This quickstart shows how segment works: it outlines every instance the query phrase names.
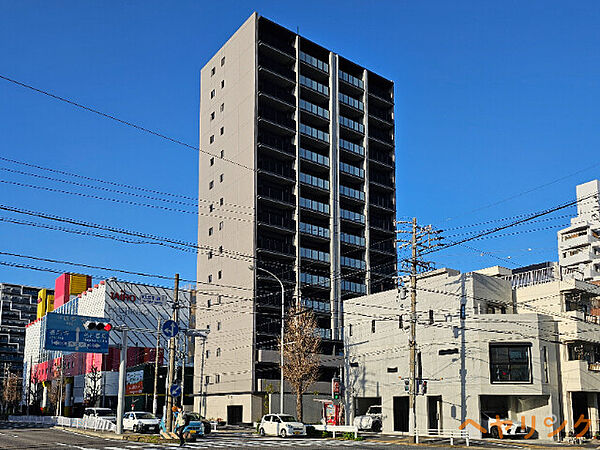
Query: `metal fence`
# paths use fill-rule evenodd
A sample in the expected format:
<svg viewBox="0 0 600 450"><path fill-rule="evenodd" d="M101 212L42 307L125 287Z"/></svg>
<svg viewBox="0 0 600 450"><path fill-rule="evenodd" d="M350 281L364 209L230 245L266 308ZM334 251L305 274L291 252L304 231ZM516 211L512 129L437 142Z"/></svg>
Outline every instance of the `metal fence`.
<svg viewBox="0 0 600 450"><path fill-rule="evenodd" d="M108 420L101 418L73 418L58 416L9 416L9 422L14 422L40 424L55 425L76 428L89 429L97 431L116 431L116 425Z"/></svg>

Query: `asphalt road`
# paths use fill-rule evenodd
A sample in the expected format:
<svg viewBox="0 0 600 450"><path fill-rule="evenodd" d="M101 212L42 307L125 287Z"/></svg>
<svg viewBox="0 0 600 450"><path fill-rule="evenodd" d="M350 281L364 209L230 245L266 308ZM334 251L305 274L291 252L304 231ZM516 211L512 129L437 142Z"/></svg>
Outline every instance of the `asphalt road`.
<svg viewBox="0 0 600 450"><path fill-rule="evenodd" d="M146 449L155 450L168 449L173 450L179 447L176 443L160 444L139 443L120 439L96 437L48 426L0 422L0 449L6 449L15 450L19 449L98 450L139 450ZM185 448L194 449L232 448L283 449L299 448L318 449L329 447L341 448L382 449L415 449L414 445L405 445L400 439L381 436L376 440L356 441L346 441L326 439L298 438L283 439L275 437L260 437L250 432L238 431L240 432L217 432L201 438L194 442L187 443ZM472 448L519 449L548 448L537 443L520 441L488 442L484 442L472 442ZM458 448L449 446L447 442L432 443L420 444L420 448ZM591 448L598 448L596 444ZM590 448L589 443L586 447Z"/></svg>

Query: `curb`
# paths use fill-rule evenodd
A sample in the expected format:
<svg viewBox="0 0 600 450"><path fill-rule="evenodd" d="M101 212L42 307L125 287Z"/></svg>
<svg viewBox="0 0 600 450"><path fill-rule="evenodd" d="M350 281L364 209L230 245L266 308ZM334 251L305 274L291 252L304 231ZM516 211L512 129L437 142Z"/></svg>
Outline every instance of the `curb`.
<svg viewBox="0 0 600 450"><path fill-rule="evenodd" d="M119 435L112 433L99 432L91 430L74 428L60 426L56 426L52 428L54 428L88 436L96 437L113 439L118 440L124 440L136 442L155 443L169 443L178 442L178 439L165 439L161 437L153 437L141 435Z"/></svg>

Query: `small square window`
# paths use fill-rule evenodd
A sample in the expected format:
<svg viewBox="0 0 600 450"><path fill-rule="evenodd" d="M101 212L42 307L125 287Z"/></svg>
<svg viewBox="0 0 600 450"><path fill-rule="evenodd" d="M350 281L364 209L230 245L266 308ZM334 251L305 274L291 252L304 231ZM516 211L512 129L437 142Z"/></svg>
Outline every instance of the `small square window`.
<svg viewBox="0 0 600 450"><path fill-rule="evenodd" d="M218 348L216 350L216 357L220 357L221 355L221 350L222 349Z"/></svg>
<svg viewBox="0 0 600 450"><path fill-rule="evenodd" d="M224 88L225 84L225 80L222 80L221 83L221 88Z"/></svg>
<svg viewBox="0 0 600 450"><path fill-rule="evenodd" d="M206 358L207 360L210 356L210 350L206 350ZM207 377L207 385L209 381L208 382L209 377Z"/></svg>
<svg viewBox="0 0 600 450"><path fill-rule="evenodd" d="M217 322L217 330L221 330L221 322Z"/></svg>
<svg viewBox="0 0 600 450"><path fill-rule="evenodd" d="M212 259L213 255L212 251L209 251L207 255L207 259L210 259L208 260Z"/></svg>
<svg viewBox="0 0 600 450"><path fill-rule="evenodd" d="M224 133L224 127L221 127L220 130L220 135L223 135Z"/></svg>
<svg viewBox="0 0 600 450"><path fill-rule="evenodd" d="M215 119L215 112L213 112L215 111L211 112L210 117L210 119L211 121Z"/></svg>
<svg viewBox="0 0 600 450"><path fill-rule="evenodd" d="M218 279L222 279L222 272L220 269L218 272Z"/></svg>
<svg viewBox="0 0 600 450"><path fill-rule="evenodd" d="M210 94L211 99L215 97L216 93L217 92L213 89Z"/></svg>
<svg viewBox="0 0 600 450"><path fill-rule="evenodd" d="M210 190L212 189L214 185L214 181L210 181L209 184L209 190Z"/></svg>
<svg viewBox="0 0 600 450"><path fill-rule="evenodd" d="M220 106L220 111L223 112L224 110L224 104L223 102Z"/></svg>
<svg viewBox="0 0 600 450"><path fill-rule="evenodd" d="M221 158L224 158L224 150L221 150L220 155Z"/></svg>
<svg viewBox="0 0 600 450"><path fill-rule="evenodd" d="M216 374L215 377L215 383L220 383L220 374Z"/></svg>
<svg viewBox="0 0 600 450"><path fill-rule="evenodd" d="M223 251L223 247L221 246L219 246L219 252L222 253Z"/></svg>
<svg viewBox="0 0 600 450"><path fill-rule="evenodd" d="M210 160L210 166L213 166L214 164L214 157L211 157Z"/></svg>
<svg viewBox="0 0 600 450"><path fill-rule="evenodd" d="M374 320L372 320L371 325L371 332L374 333L375 333L376 327L376 321Z"/></svg>
<svg viewBox="0 0 600 450"><path fill-rule="evenodd" d="M225 57L222 57L221 60L221 66L224 66L225 62Z"/></svg>
<svg viewBox="0 0 600 450"><path fill-rule="evenodd" d="M209 143L211 144L214 143L214 135L211 135L209 139Z"/></svg>
<svg viewBox="0 0 600 450"><path fill-rule="evenodd" d="M219 224L219 230L222 230L223 228L223 222L222 220Z"/></svg>
<svg viewBox="0 0 600 450"><path fill-rule="evenodd" d="M208 283L212 283L212 274L210 275L208 275Z"/></svg>
<svg viewBox="0 0 600 450"><path fill-rule="evenodd" d="M207 308L210 308L211 306L211 299L208 299L207 302Z"/></svg>
<svg viewBox="0 0 600 450"><path fill-rule="evenodd" d="M210 376L206 375L208 376L205 376L205 383L206 385L210 384Z"/></svg>
<svg viewBox="0 0 600 450"><path fill-rule="evenodd" d="M220 206L223 206L224 202L224 199L222 198L220 198L219 202Z"/></svg>
<svg viewBox="0 0 600 450"><path fill-rule="evenodd" d="M211 76L212 76L214 75L216 71L215 67L214 66L211 70Z"/></svg>
<svg viewBox="0 0 600 450"><path fill-rule="evenodd" d="M209 212L213 212L214 206L215 205L211 204L209 206Z"/></svg>
<svg viewBox="0 0 600 450"><path fill-rule="evenodd" d="M220 182L222 183L224 179L224 174L220 174Z"/></svg>
<svg viewBox="0 0 600 450"><path fill-rule="evenodd" d="M213 227L210 227L208 231L208 235L211 236L213 235Z"/></svg>

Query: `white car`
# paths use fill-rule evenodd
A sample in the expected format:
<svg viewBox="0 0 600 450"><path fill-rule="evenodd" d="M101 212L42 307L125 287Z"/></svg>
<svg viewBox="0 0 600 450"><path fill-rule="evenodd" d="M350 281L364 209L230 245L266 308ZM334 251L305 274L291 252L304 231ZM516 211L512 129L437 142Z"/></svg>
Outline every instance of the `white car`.
<svg viewBox="0 0 600 450"><path fill-rule="evenodd" d="M283 438L290 436L306 436L306 428L304 424L297 421L293 416L284 414L268 414L263 417L259 425L259 433L261 436L270 435L279 436Z"/></svg>
<svg viewBox="0 0 600 450"><path fill-rule="evenodd" d="M523 428L522 429L520 421L510 421L505 413L499 414L486 412L482 412L482 417L481 426L488 431L488 435L494 438L521 437L527 435L531 429L527 427ZM497 425L498 419L501 423L500 427Z"/></svg>
<svg viewBox="0 0 600 450"><path fill-rule="evenodd" d="M360 430L367 430L377 432L381 431L383 418L381 405L370 405L365 415L355 417L354 421L354 425Z"/></svg>
<svg viewBox="0 0 600 450"><path fill-rule="evenodd" d="M89 407L84 410L84 418L100 418L111 422L116 424L116 415L110 408L94 407Z"/></svg>
<svg viewBox="0 0 600 450"><path fill-rule="evenodd" d="M141 433L145 432L158 433L160 421L154 414L147 412L141 412L127 412L123 417L123 429L127 430L131 430L136 433Z"/></svg>

